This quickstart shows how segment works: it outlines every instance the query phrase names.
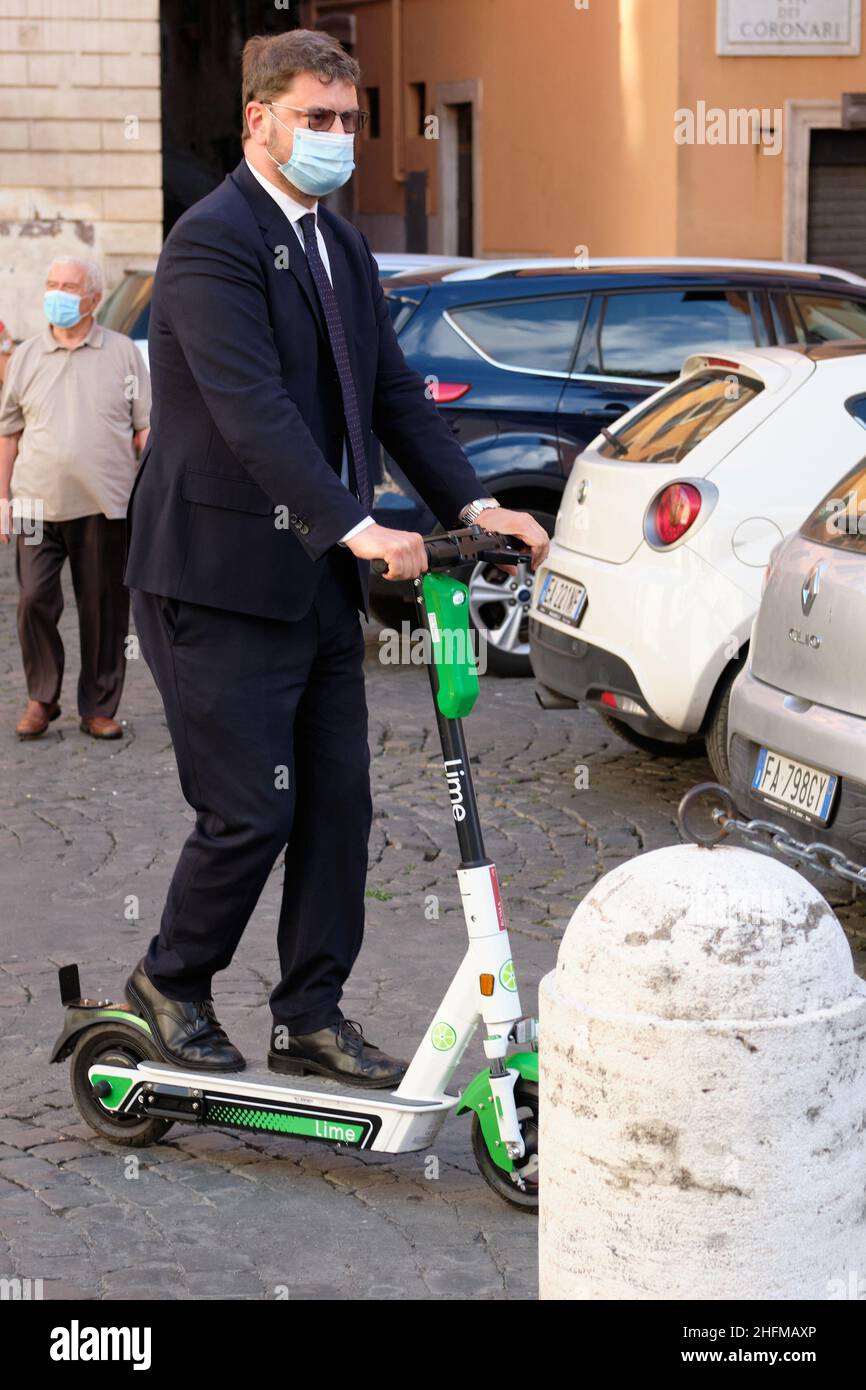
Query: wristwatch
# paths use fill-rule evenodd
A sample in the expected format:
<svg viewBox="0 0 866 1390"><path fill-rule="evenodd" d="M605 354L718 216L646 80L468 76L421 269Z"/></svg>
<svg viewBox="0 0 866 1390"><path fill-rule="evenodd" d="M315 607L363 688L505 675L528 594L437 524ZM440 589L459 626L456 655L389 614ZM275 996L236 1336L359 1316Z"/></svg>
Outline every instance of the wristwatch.
<svg viewBox="0 0 866 1390"><path fill-rule="evenodd" d="M476 522L480 514L486 509L499 507L500 505L496 499L488 497L484 497L471 502L462 508L459 514L459 519L467 526Z"/></svg>

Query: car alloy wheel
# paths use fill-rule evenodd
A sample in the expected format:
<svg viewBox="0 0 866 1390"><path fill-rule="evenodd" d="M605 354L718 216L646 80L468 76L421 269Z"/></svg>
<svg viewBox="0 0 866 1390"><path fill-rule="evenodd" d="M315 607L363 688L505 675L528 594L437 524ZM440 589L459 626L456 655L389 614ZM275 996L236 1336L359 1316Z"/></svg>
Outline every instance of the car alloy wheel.
<svg viewBox="0 0 866 1390"><path fill-rule="evenodd" d="M480 563L474 567L468 583L470 614L476 627L484 631L488 642L500 652L529 658L528 621L534 578L527 560L516 565L517 574L512 576L492 565Z"/></svg>

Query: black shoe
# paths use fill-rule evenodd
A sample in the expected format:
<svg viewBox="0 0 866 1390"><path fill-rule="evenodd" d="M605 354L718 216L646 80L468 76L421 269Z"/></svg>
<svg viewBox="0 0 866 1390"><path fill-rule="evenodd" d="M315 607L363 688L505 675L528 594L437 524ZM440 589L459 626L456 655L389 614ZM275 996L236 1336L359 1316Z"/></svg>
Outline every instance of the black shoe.
<svg viewBox="0 0 866 1390"><path fill-rule="evenodd" d="M290 1075L316 1074L357 1087L392 1089L399 1084L407 1069L407 1064L401 1060L392 1058L364 1039L361 1026L349 1020L344 1019L311 1033L301 1035L288 1033L284 1025L273 1029L268 1059L269 1070Z"/></svg>
<svg viewBox="0 0 866 1390"><path fill-rule="evenodd" d="M218 1072L230 1072L245 1069L245 1059L230 1041L215 1016L212 1001L190 1002L172 1000L159 992L145 973L143 962L139 962L126 983L126 995L129 1002L150 1025L156 1046L164 1060L189 1069Z"/></svg>

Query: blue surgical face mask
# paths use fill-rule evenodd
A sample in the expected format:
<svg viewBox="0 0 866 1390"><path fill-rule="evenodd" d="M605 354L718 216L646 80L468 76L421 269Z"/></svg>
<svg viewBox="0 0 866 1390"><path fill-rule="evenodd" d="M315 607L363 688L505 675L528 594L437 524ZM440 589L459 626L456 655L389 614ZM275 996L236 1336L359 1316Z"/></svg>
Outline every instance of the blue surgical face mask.
<svg viewBox="0 0 866 1390"><path fill-rule="evenodd" d="M62 328L72 328L81 322L83 316L80 307L81 300L80 296L58 290L45 292L43 304L45 315L52 325Z"/></svg>
<svg viewBox="0 0 866 1390"><path fill-rule="evenodd" d="M323 197L344 185L354 170L354 136L350 134L311 130L303 126L293 130L293 151L289 160L282 164L266 151L286 179L302 192L314 197ZM280 119L274 116L277 123L288 129Z"/></svg>

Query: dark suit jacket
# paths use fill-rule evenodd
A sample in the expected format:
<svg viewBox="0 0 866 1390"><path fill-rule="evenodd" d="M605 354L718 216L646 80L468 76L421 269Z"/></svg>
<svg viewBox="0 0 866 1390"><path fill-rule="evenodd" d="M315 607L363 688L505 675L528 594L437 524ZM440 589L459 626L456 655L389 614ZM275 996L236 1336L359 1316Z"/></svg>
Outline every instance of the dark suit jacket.
<svg viewBox="0 0 866 1390"><path fill-rule="evenodd" d="M130 587L206 605L278 619L300 618L310 608L326 552L365 515L359 502L339 480L345 426L339 384L319 303L301 244L285 216L242 161L221 186L185 213L167 238L156 273L150 318L149 351L154 400L150 436L130 500L126 581ZM445 526L457 526L459 509L484 491L471 466L400 350L366 239L354 226L321 206L318 215L347 336L365 440L374 432ZM369 565L359 561L359 603L365 602Z"/></svg>

